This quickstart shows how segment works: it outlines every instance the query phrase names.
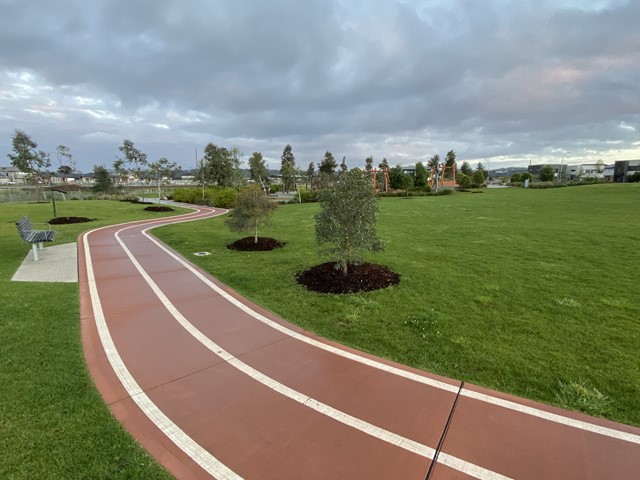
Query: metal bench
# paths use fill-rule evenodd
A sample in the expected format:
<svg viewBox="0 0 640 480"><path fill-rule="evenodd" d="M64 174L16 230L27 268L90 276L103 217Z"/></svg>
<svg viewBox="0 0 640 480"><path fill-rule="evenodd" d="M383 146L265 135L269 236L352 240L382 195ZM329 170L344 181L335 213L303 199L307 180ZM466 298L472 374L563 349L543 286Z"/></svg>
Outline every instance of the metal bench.
<svg viewBox="0 0 640 480"><path fill-rule="evenodd" d="M41 224L47 226L47 230L37 230L33 228L33 224L29 218L25 214L16 224L16 226L22 239L26 242L32 245L34 261L38 261L38 247L43 250L43 242L53 242L55 237L56 232L52 230L48 223Z"/></svg>

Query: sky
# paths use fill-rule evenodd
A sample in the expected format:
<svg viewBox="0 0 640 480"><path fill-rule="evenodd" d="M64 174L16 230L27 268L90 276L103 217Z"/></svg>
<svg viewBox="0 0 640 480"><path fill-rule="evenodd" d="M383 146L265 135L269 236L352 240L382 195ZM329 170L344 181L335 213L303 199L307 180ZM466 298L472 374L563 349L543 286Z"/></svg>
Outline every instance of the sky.
<svg viewBox="0 0 640 480"><path fill-rule="evenodd" d="M130 139L153 161L163 157L191 169L207 144L240 148L245 164L252 152L261 152L271 168L279 168L282 151L290 143L299 168L320 163L327 149L351 167L361 166L370 154L377 165L385 156L391 165L410 165L455 150L458 160L495 168L544 163L583 163L640 158L640 2L636 0L399 0L125 0L0 0L0 166L8 166L13 131L22 129L51 156L53 168L58 168L56 146L68 145L80 171L91 171L94 165L111 166L124 139Z"/></svg>

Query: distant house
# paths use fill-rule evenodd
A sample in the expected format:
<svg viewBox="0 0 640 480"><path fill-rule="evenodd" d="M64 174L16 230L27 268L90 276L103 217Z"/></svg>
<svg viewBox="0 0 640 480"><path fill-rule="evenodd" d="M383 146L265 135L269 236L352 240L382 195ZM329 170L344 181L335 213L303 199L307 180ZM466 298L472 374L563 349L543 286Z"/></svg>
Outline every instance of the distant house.
<svg viewBox="0 0 640 480"><path fill-rule="evenodd" d="M0 167L0 184L6 184L10 185L17 184L26 184L26 174L15 167L11 166L9 167Z"/></svg>
<svg viewBox="0 0 640 480"><path fill-rule="evenodd" d="M640 160L625 160L623 161L615 161L614 168L613 181L619 183L628 182L631 176L640 171Z"/></svg>

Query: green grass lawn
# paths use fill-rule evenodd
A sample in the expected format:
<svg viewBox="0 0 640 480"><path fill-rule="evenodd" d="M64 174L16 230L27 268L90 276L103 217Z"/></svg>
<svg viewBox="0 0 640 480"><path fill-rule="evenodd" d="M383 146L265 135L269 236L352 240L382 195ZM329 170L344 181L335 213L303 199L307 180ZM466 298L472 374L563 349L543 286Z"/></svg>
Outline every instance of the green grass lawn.
<svg viewBox="0 0 640 480"><path fill-rule="evenodd" d="M12 276L30 249L29 245L21 242L14 224L23 214L28 214L33 222L46 222L53 217L50 204L0 204L0 290L0 450L0 479L61 479L172 478L125 431L113 417L93 384L84 361L80 336L78 284L10 282ZM81 216L98 219L90 223L52 226L57 232L56 243L74 242L82 231L105 225L138 219L159 217L167 214L142 211L144 206L112 201L57 201L57 216Z"/></svg>
<svg viewBox="0 0 640 480"><path fill-rule="evenodd" d="M484 190L482 194L460 193L451 196L380 200L379 235L386 243L386 252L367 258L388 266L402 275L399 286L371 293L336 296L309 293L295 283L294 273L325 260L315 255L314 218L318 204L289 205L278 207L272 226L259 234L288 242L284 248L271 252L243 253L227 250L225 245L240 237L225 229L222 218L154 230L156 235L229 285L280 316L331 339L421 369L549 403L582 410L633 425L640 425L640 294L640 250L639 185L598 185L545 190L506 189ZM194 257L191 252L214 251L212 257Z"/></svg>

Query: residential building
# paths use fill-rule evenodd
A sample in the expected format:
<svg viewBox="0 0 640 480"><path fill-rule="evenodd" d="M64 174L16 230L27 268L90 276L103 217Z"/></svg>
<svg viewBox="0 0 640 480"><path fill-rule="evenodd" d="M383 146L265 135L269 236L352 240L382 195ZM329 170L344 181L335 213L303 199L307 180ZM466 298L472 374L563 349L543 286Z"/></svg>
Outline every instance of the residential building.
<svg viewBox="0 0 640 480"><path fill-rule="evenodd" d="M640 171L640 160L626 160L622 161L616 161L614 167L614 174L613 181L619 183L628 182L631 176Z"/></svg>

